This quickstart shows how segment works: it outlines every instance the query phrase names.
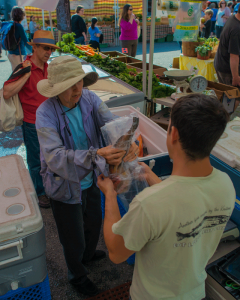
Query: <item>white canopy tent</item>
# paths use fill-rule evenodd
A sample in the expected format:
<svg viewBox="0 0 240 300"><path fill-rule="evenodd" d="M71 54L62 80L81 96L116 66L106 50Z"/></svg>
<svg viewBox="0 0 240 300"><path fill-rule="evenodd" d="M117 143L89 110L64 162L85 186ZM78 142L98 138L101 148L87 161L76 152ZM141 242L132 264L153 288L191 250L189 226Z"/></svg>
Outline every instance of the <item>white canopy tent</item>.
<svg viewBox="0 0 240 300"><path fill-rule="evenodd" d="M56 8L58 4L59 0L22 0L18 0L18 5L21 6L30 6L42 9L43 19L43 27L44 25L44 10L49 11L49 15L51 30L53 34L52 20L51 11L54 11Z"/></svg>
<svg viewBox="0 0 240 300"><path fill-rule="evenodd" d="M149 67L148 88L147 90L146 77L147 73L146 72L146 63L147 41L147 7L148 0L142 0L143 13L142 28L142 44L143 66L143 92L149 101L150 99L151 101L152 83L153 62L154 44L154 38L155 30L151 30L150 39ZM40 8L40 9L49 11L49 15L51 28L53 34L51 11L55 10L58 4L59 0L18 0L18 6L30 6ZM151 29L155 29L156 4L156 0L152 0L151 23ZM115 0L115 7L118 7L118 1Z"/></svg>

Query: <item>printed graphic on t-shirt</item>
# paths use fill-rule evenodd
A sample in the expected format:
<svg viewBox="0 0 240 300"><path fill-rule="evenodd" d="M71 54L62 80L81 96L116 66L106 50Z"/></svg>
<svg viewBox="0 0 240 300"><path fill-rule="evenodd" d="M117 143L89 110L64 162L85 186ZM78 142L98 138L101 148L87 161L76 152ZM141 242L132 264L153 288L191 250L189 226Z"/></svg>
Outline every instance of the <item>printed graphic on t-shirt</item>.
<svg viewBox="0 0 240 300"><path fill-rule="evenodd" d="M222 208L215 208L214 210L210 210L206 211L202 214L193 220L187 222L179 225L178 230L180 230L176 232L177 242L181 241L185 239L193 238L195 240L192 242L176 243L175 242L174 247L184 247L189 246L187 247L193 246L202 235L208 233L212 232L216 230L221 230L223 231L230 217L230 215L226 215L224 214L212 216L210 214L218 212L224 212L231 211L231 207L225 206L220 207ZM189 226L190 225L195 225L190 232L183 232L185 227Z"/></svg>

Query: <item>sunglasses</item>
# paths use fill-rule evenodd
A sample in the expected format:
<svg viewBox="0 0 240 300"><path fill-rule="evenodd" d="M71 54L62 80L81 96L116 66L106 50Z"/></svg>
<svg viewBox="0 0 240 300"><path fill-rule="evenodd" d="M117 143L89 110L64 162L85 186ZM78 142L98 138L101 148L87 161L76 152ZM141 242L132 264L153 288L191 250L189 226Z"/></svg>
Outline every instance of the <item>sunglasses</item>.
<svg viewBox="0 0 240 300"><path fill-rule="evenodd" d="M134 9L131 9L133 8L129 9L131 11Z"/></svg>
<svg viewBox="0 0 240 300"><path fill-rule="evenodd" d="M46 51L52 50L51 51L51 52L55 52L55 50L57 49L46 46L42 46L42 48Z"/></svg>

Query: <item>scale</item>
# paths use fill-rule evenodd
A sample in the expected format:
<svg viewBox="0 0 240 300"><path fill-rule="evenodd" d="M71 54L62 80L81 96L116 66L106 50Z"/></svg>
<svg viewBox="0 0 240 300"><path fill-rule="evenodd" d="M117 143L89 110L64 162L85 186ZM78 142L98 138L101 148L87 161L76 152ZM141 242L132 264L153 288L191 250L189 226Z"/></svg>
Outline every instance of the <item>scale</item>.
<svg viewBox="0 0 240 300"><path fill-rule="evenodd" d="M174 81L174 85L176 86L176 92L171 95L172 100L178 100L179 98L189 94L190 93L186 93L189 87L193 93L200 93L207 89L208 83L208 82L206 78L200 75L194 76L193 76L188 83L187 79L193 75L191 71L185 70L171 70L169 71L165 71L164 74L166 76ZM183 88L183 92L181 92L180 88Z"/></svg>

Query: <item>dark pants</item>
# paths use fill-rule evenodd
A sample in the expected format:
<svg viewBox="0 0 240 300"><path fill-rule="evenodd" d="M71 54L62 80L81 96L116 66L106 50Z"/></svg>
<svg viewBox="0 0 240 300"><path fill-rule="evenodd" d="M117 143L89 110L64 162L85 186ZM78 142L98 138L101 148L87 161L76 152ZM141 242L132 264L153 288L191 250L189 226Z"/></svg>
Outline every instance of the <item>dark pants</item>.
<svg viewBox="0 0 240 300"><path fill-rule="evenodd" d="M67 204L59 201L51 200L51 204L58 231L59 238L63 248L64 254L68 269L68 279L73 284L78 284L83 280L88 273L87 269L83 266L82 260L86 261L90 261L95 252L99 237L102 220L101 203L100 191L94 183L90 188L82 191L82 204Z"/></svg>
<svg viewBox="0 0 240 300"><path fill-rule="evenodd" d="M224 26L220 26L216 25L216 36L219 40L223 27Z"/></svg>
<svg viewBox="0 0 240 300"><path fill-rule="evenodd" d="M128 56L135 57L136 55L137 50L138 40L123 40L121 41L122 47L123 48L127 48L128 50Z"/></svg>
<svg viewBox="0 0 240 300"><path fill-rule="evenodd" d="M28 122L23 122L22 129L23 134L23 138L26 148L27 161L31 178L33 182L34 187L38 196L46 194L45 193L41 176L40 173L41 168L40 157L40 148L36 129L35 124L27 123Z"/></svg>
<svg viewBox="0 0 240 300"><path fill-rule="evenodd" d="M97 48L100 52L100 46L99 42L90 40L89 43L89 44L93 49L97 50Z"/></svg>
<svg viewBox="0 0 240 300"><path fill-rule="evenodd" d="M215 29L216 21L212 21L211 29L211 33L212 31L215 35Z"/></svg>
<svg viewBox="0 0 240 300"><path fill-rule="evenodd" d="M85 45L84 36L82 36L80 37L75 39L75 43L78 44Z"/></svg>

